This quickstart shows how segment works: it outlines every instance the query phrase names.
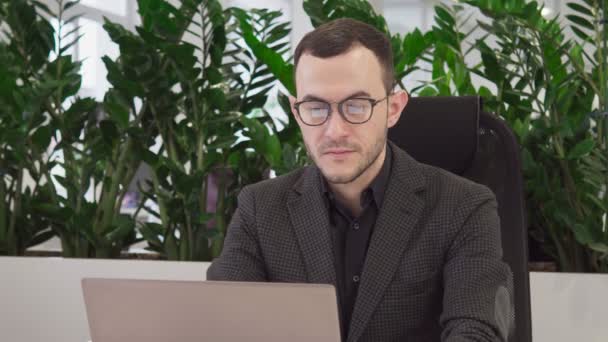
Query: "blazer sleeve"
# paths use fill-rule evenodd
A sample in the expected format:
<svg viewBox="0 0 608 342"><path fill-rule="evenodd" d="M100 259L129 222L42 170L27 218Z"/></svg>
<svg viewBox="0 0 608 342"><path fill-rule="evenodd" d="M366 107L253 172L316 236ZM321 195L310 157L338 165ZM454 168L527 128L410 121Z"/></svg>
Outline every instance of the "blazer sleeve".
<svg viewBox="0 0 608 342"><path fill-rule="evenodd" d="M441 340L445 342L486 341L507 341L514 327L513 276L509 266L503 262L500 227L500 222L497 211L497 203L493 194L488 188L476 186L456 211L454 218L462 218L463 223L448 251L444 271L444 287L443 310L440 321L443 330Z"/></svg>
<svg viewBox="0 0 608 342"><path fill-rule="evenodd" d="M207 272L207 280L228 281L255 281L262 282L267 280L265 268L262 256L260 251L255 222L255 205L254 194L250 187L244 187L238 197L238 206L227 229L227 233L221 255L213 261Z"/></svg>

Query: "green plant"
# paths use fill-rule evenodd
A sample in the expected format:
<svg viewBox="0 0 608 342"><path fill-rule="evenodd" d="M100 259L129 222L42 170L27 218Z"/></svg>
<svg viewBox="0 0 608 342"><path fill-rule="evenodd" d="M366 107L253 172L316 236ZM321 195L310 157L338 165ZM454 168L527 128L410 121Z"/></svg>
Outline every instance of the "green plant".
<svg viewBox="0 0 608 342"><path fill-rule="evenodd" d="M234 49L242 52L237 58L241 65L249 65L248 69L236 77L241 78L246 75L252 75L249 84L264 86L279 81L289 94L295 94L295 88L292 57L289 53L290 44L287 38L290 32L289 23L282 23L277 20L281 16L281 11L271 11L256 9L252 10L248 13L239 8L230 8L232 25L237 25L236 32L239 39L234 42ZM278 104L287 115L287 120L278 123L271 121L269 113L264 114L262 122L272 127L272 131L276 134L278 141L274 142L274 138L269 138L267 132L254 122L246 121L247 133L255 150L263 152L269 165L278 176L302 166L308 162L298 126L295 120L290 119L290 106L287 96L279 90L277 98ZM267 93L254 91L256 98L263 94L265 102ZM248 91L243 98L251 96L251 86L247 86ZM239 110L244 113L250 112L249 108L244 107ZM230 88L239 89L239 84ZM247 182L240 182L243 186Z"/></svg>
<svg viewBox="0 0 608 342"><path fill-rule="evenodd" d="M168 1L139 1L139 13L143 21L134 34L107 20L104 26L113 41L120 46L120 58L116 61L104 60L109 71L108 77L113 87L106 97L113 96L122 107L107 108L110 113L120 108L125 117L131 117L143 124L127 133L140 137L132 141L135 151L152 169L151 179L139 185L144 197L139 207L156 218L156 222L144 222L139 229L151 249L172 260L209 260L220 253L228 219L235 210L237 193L244 185L262 180L271 169L282 170L289 168L285 161L275 122L263 108L275 80L266 66L257 61L242 40L242 23L247 23L252 31L246 31L281 54L288 50L288 24L279 22L280 13L266 10L253 10L248 13L234 8L224 10L216 0L183 0L178 9ZM135 102L141 102L140 109L136 108Z"/></svg>
<svg viewBox="0 0 608 342"><path fill-rule="evenodd" d="M542 15L542 6L534 2L515 1L505 4L495 1L467 1L478 8L493 22L489 25L482 24L483 30L496 39L498 47L491 47L483 41L478 42L484 65L484 75L496 84L497 90L494 110L511 124L518 136L523 149L524 167L531 222L537 228L536 232L548 237L547 249L558 261L563 271L593 271L608 272L608 233L605 219L608 212L608 137L607 133L608 69L607 31L602 21L606 13L601 1L585 0L584 4L576 3L567 4L578 14L569 15L570 28L576 35L572 38L567 37L567 26L561 24L560 15L545 19Z"/></svg>
<svg viewBox="0 0 608 342"><path fill-rule="evenodd" d="M547 20L542 14L543 6L534 1L516 0L470 0L450 6L440 5L435 8L435 26L427 33L412 32L406 35L401 46L398 36L391 36L395 53L395 65L398 79L406 75L401 72L404 59L410 62L407 69L418 68L421 62L431 63L431 80L412 90L422 95L482 95L485 99L486 109L503 117L515 131L522 147L530 221L537 238L543 239L548 253L554 256L563 271L608 271L608 229L606 221L608 210L608 118L607 114L608 88L607 30L603 20L606 16L606 8L602 1L590 0L567 5L577 13L567 16L570 26L562 25L559 14ZM304 6L314 26L338 17L350 17L365 21L388 33L385 24L364 0L305 1ZM465 23L470 24L471 10L481 12L480 20L464 32ZM474 75L485 79L486 86L475 87L472 81ZM471 64L470 53L478 53L481 57L481 63ZM569 28L576 35L569 39L565 31ZM475 30L480 30L481 38L473 39Z"/></svg>
<svg viewBox="0 0 608 342"><path fill-rule="evenodd" d="M606 191L608 165L605 133L606 117L600 113L605 112L606 49L602 48L606 33L600 23L604 12L599 1L587 1L584 5L573 3L567 5L579 14L568 16L570 27L577 37L569 38L559 15L549 18L542 16L543 6L533 1L502 1L473 0L464 2L470 6L436 7L435 47L449 42L454 51L462 51L466 44L481 55L481 63L473 66L467 64L463 57L457 64L450 64L450 57L434 55L436 61L443 61L444 67L433 65L433 81L429 83L440 94L483 95L487 109L503 117L516 132L522 149L527 198L532 235L542 241L547 253L556 258L562 271L608 271L608 238L605 218L608 211ZM472 29L482 29L482 38L461 40L455 45L451 36L469 37L448 23L459 23L457 13L478 9L483 16ZM490 87L460 88L457 82L443 83L459 73L470 79L473 73L490 82Z"/></svg>
<svg viewBox="0 0 608 342"><path fill-rule="evenodd" d="M431 32L422 33L418 28L404 35L391 33L385 20L381 15L377 14L367 0L325 0L319 1L309 0L305 0L303 6L310 19L313 26L317 27L324 23L340 18L346 17L355 19L371 25L387 35L390 39L393 52L393 60L395 72L396 84L405 90L402 80L413 72L421 69L420 64L421 60L431 61L425 55L429 50L434 41Z"/></svg>
<svg viewBox="0 0 608 342"><path fill-rule="evenodd" d="M133 217L119 213L121 201L138 164L138 155L134 154L122 113L116 109L118 100L111 93L105 98L103 107L112 109L108 118L100 109L100 105L90 98L80 98L76 96L81 84L80 63L74 61L68 50L79 40L77 21L79 15L65 16L73 11L78 1L56 0L56 12L38 1L13 1L2 3L10 30L7 60L6 68L16 76L5 80L5 101L10 105L4 109L13 120L7 131L7 137L15 136L15 127L21 136L13 140L6 159L17 172L16 189L19 189L26 173L32 178L33 187L22 194L23 206L17 200L13 206L21 223L17 234L28 234L30 223L45 234L22 246L26 247L52 235L46 229L49 223L52 230L61 240L63 255L69 257L117 257L123 248L136 241ZM56 29L48 22L47 17L57 21ZM23 222L27 213L31 222ZM19 199L19 192L15 190L15 199ZM52 170L62 170L62 175ZM26 207L29 211L21 212Z"/></svg>
<svg viewBox="0 0 608 342"><path fill-rule="evenodd" d="M0 40L0 255L22 255L26 248L48 240L53 234L47 221L34 213L35 206L46 201L49 194L41 184L42 175L49 166L44 154L50 143L50 132L44 115L40 110L41 105L39 93L44 91L36 79L47 63L47 57L54 48L53 29L49 22L38 14L35 5L21 1L3 1L0 5L0 27L3 27L4 36ZM32 181L28 183L28 177L34 177Z"/></svg>
<svg viewBox="0 0 608 342"><path fill-rule="evenodd" d="M129 131L134 153L141 156L152 168L152 182L141 189L145 196L136 213L142 208L160 219L160 224L146 223L139 229L153 249L172 259L192 259L196 250L205 255L207 243L200 244L206 232L197 228L206 209L199 210L196 217L189 212L195 205L205 207L206 200L205 191L201 189L204 175L201 169L209 165L208 160L203 160L200 149L200 137L194 137L192 123L185 119L177 123L176 119L180 112L180 106L186 105L183 94L195 91L196 75L203 71L196 68L195 45L181 42L201 2L183 1L179 9L164 1L139 1L138 6L143 25L136 28L136 34L106 19L104 26L110 37L120 47L120 57L115 61L104 58L112 88L106 96L115 98L116 107L107 109L124 117L127 123L131 117L141 124ZM222 105L221 90L208 89L207 98L213 98L216 106ZM164 143L157 154L150 151L157 136ZM193 95L188 106L203 110L201 101ZM146 198L155 201L159 208L158 213L145 205ZM221 56L221 49L208 45L205 49L211 49L215 56ZM205 72L218 78L216 69L208 68ZM193 152L197 158L190 165L186 165ZM137 108L138 100L142 104ZM174 89L179 85L181 89Z"/></svg>
<svg viewBox="0 0 608 342"><path fill-rule="evenodd" d="M51 119L57 143L49 155L56 156L60 154L64 157L58 163L65 172L65 176L53 175L54 179L65 189L65 195L59 195L55 188L48 204L40 206L39 210L51 219L53 228L61 239L63 255L71 257L118 257L123 249L135 242L135 219L129 215L120 213L122 200L139 164L140 156L134 153L134 136L139 124L137 118L129 121L121 107L124 103L110 90L101 105L89 98L73 98L80 87L81 79L79 74L80 63L72 62L72 57L63 55L79 36L73 38L79 26L64 34L64 29L68 23L74 23L78 15L65 19L63 14L79 2L58 0L58 14L46 11L57 18L57 58L50 64L54 66L47 78L58 83L50 94L46 109ZM71 101L69 108L64 105L66 101ZM87 199L87 192L92 192L92 196ZM65 38L72 39L64 45ZM53 183L48 181L49 186L53 188Z"/></svg>

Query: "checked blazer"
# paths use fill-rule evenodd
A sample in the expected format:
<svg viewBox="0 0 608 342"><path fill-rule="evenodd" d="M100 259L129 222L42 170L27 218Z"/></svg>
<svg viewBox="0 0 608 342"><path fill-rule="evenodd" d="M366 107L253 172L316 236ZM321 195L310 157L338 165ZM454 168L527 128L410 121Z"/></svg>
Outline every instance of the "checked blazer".
<svg viewBox="0 0 608 342"><path fill-rule="evenodd" d="M477 341L506 341L514 326L512 272L502 260L499 221L495 197L488 188L434 167L419 163L389 141L392 148L393 162L384 200L372 233L347 338L347 342L364 341L441 341L454 342ZM238 207L228 228L223 250L207 271L207 280L313 283L337 284L330 232L329 214L324 206L318 167L307 166L286 175L244 187L239 195Z"/></svg>

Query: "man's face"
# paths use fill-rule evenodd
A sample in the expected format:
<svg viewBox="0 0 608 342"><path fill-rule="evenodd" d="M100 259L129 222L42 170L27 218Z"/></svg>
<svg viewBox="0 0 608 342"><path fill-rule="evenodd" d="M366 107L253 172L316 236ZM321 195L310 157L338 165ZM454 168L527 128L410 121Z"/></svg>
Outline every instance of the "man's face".
<svg viewBox="0 0 608 342"><path fill-rule="evenodd" d="M363 124L350 124L340 115L336 103L352 97L379 100L387 96L387 92L383 84L383 71L378 60L371 50L361 46L356 46L344 54L328 58L320 58L304 53L300 58L296 72L296 84L298 99L291 98L292 111L299 124L308 153L328 181L335 184L345 184L353 182L375 163L382 163L379 157L384 155L387 137L387 130L394 125L407 101L407 96L403 91L375 105L371 119ZM327 121L319 126L309 126L304 124L294 108L294 102L310 99L323 100L332 104L332 112Z"/></svg>

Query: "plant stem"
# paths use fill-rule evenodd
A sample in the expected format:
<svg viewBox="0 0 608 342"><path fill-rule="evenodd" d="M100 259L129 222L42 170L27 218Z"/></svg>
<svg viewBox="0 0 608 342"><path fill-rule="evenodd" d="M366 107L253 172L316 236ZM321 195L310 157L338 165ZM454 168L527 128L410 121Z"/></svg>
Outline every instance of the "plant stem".
<svg viewBox="0 0 608 342"><path fill-rule="evenodd" d="M194 243L194 238L193 227L191 219L191 214L187 207L184 207L184 215L186 227L186 237L180 235L180 242L186 244L185 256L181 256L186 260L193 261ZM183 241L187 239L187 241Z"/></svg>
<svg viewBox="0 0 608 342"><path fill-rule="evenodd" d="M156 172L152 172L152 176L154 191L157 195L157 200L159 208L159 212L161 221L161 225L163 226L165 232L167 232L169 228L169 217L167 211L167 204L166 204L160 189L160 183Z"/></svg>
<svg viewBox="0 0 608 342"><path fill-rule="evenodd" d="M596 17L595 34L596 57L598 64L599 87L600 92L598 94L600 108L606 109L606 103L608 100L608 88L606 84L607 61L604 55L606 48L605 25L602 20L606 19L606 10L604 1L602 0L601 3L602 9L598 8L598 17Z"/></svg>
<svg viewBox="0 0 608 342"><path fill-rule="evenodd" d="M137 223L137 219L136 219L139 214L139 213L145 205L146 199L146 197L142 195L142 198L138 206L133 215L133 219L134 218L136 223Z"/></svg>
<svg viewBox="0 0 608 342"><path fill-rule="evenodd" d="M582 220L584 219L584 213L582 209L576 186L568 162L564 159L566 155L562 136L557 132L552 133L552 144L559 157L558 162L563 173L565 185L567 190L569 202L575 208L578 218ZM560 127L560 113L555 101L549 104L549 108L545 108L544 112L550 111L549 117L554 127ZM543 37L537 32L532 30L540 48L543 46ZM539 48L540 55L542 59L542 65L547 66L548 62L545 55L545 51ZM551 80L549 77L548 72L543 72L544 82L547 85L552 85ZM530 79L531 84L534 83Z"/></svg>
<svg viewBox="0 0 608 342"><path fill-rule="evenodd" d="M217 189L218 193L216 211L216 227L218 231L219 238L213 242L213 257L218 256L223 245L223 242L226 234L225 209L226 200L225 196L226 190L226 177L227 167L222 168L217 170L221 172L219 172L218 187Z"/></svg>
<svg viewBox="0 0 608 342"><path fill-rule="evenodd" d="M548 232L551 239L556 247L561 271L567 272L572 270L572 266L570 262L571 258L567 254L562 242L557 235L555 227L552 227L551 221L547 217L544 213L544 210L541 204L541 212L545 222L544 223L547 228L546 231Z"/></svg>
<svg viewBox="0 0 608 342"><path fill-rule="evenodd" d="M5 180L4 179L4 175L0 175L0 242L5 241L7 232L8 232L7 209L6 186ZM0 159L0 170L4 169L3 160L4 159Z"/></svg>
<svg viewBox="0 0 608 342"><path fill-rule="evenodd" d="M119 214L124 198L128 192L128 188L139 166L140 165L131 164L127 167L125 175L122 182L123 188L119 190L118 200L115 204L114 212Z"/></svg>
<svg viewBox="0 0 608 342"><path fill-rule="evenodd" d="M579 243L572 243L574 259L575 263L575 267L573 271L578 272L588 272L590 271L586 260L588 260L586 253L585 246ZM571 235L571 239L576 242L576 238Z"/></svg>
<svg viewBox="0 0 608 342"><path fill-rule="evenodd" d="M203 173L203 177L200 190L199 197L199 209L201 214L205 214L207 211L206 205L207 199L207 186L206 188L208 174ZM197 157L196 166L198 171L204 171L204 138L201 132L197 139Z"/></svg>
<svg viewBox="0 0 608 342"><path fill-rule="evenodd" d="M601 23L602 29L601 33L602 43L602 58L598 62L602 67L603 72L600 86L603 90L600 96L600 105L602 109L603 115L601 115L598 124L598 135L600 143L600 151L603 147L604 152L603 155L608 157L608 86L607 82L608 76L608 23L605 21L608 20L608 6L606 6L606 0L602 0L601 3L602 8ZM605 176L605 180L603 192L604 200L604 206L608 212L608 158L606 157L604 174ZM608 220L606 217L608 213L604 211L604 219Z"/></svg>
<svg viewBox="0 0 608 342"><path fill-rule="evenodd" d="M83 203L86 192L88 190L90 182L90 177L85 173L84 169L80 169L80 176L79 189L78 194L76 200L76 213L80 213L82 209L82 203Z"/></svg>
<svg viewBox="0 0 608 342"><path fill-rule="evenodd" d="M24 172L20 162L17 181L15 189L15 198L13 206L13 211L11 215L8 230L6 236L6 240L8 243L9 254L16 254L17 250L16 231L16 223L17 219L21 214L21 209L22 185Z"/></svg>
<svg viewBox="0 0 608 342"><path fill-rule="evenodd" d="M398 80L397 82L398 84L401 88L403 90L407 91L405 86L402 80Z"/></svg>
<svg viewBox="0 0 608 342"><path fill-rule="evenodd" d="M58 235L61 241L62 256L65 257L75 257L76 255L73 247L71 243L70 244L71 239L68 239L65 230Z"/></svg>
<svg viewBox="0 0 608 342"><path fill-rule="evenodd" d="M109 190L107 190L110 186L107 181L113 179L114 169L113 163L109 162L106 162L106 166L104 172L104 177L102 181L97 208L96 209L94 222L96 223L101 222L104 211L103 203L105 203L107 194ZM93 231L97 231L96 227Z"/></svg>
<svg viewBox="0 0 608 342"><path fill-rule="evenodd" d="M53 203L54 204L58 206L60 202L57 193L55 186L51 177L51 174L49 169L48 169L45 164L44 170L44 174L47 181L46 183L50 188L50 193Z"/></svg>
<svg viewBox="0 0 608 342"><path fill-rule="evenodd" d="M121 182L126 171L126 161L132 149L133 143L132 138L129 137L125 147L121 152L118 160L116 164L116 173L112 176L110 184L111 184L109 191L106 196L103 196L105 201L101 204L103 208L103 215L101 220L96 227L96 232L101 233L111 224L112 220L116 213L112 210L114 206Z"/></svg>

